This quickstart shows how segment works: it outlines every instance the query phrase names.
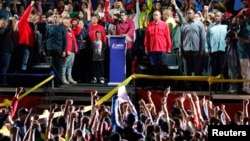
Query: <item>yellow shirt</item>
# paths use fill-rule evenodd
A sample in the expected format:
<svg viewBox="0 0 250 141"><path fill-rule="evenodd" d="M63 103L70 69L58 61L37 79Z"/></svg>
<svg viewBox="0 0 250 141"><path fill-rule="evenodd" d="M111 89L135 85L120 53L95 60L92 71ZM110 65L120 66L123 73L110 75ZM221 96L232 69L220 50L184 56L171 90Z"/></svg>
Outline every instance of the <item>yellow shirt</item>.
<svg viewBox="0 0 250 141"><path fill-rule="evenodd" d="M140 11L138 22L140 23L138 23L139 25L139 29L141 29L146 28L149 22L149 13L151 12L153 5L152 0L148 0L147 3L147 7L149 8L145 11Z"/></svg>

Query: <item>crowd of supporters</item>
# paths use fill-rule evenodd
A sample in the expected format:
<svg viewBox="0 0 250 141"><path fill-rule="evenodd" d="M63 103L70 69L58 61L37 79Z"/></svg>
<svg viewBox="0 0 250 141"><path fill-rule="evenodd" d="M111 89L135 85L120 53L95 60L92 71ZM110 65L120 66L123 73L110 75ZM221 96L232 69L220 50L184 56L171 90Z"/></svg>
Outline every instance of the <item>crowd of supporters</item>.
<svg viewBox="0 0 250 141"><path fill-rule="evenodd" d="M105 104L97 105L98 97L98 91L91 91L91 104L92 108L89 113L84 113L85 105L75 106L74 101L70 99L66 100L64 104L60 105L54 104L50 105L49 113L44 115L40 113L34 108L28 109L24 107L17 109L19 101L18 98L22 91L23 87L18 87L12 101L12 105L5 108L1 108L0 117L0 141L7 141L74 141L152 141L208 141L208 125L248 125L249 120L248 113L249 99L244 99L242 103L242 108L233 115L229 116L227 107L223 104L217 106L210 100L205 97L199 97L195 92L191 93L185 93L174 99L174 104L170 106L168 98L171 93L170 87L165 89L160 100L161 104L159 109L156 108L155 103L151 98L152 91L147 91L147 98L139 100L137 104L133 102L128 95L122 95L118 94L113 96L111 106Z"/></svg>

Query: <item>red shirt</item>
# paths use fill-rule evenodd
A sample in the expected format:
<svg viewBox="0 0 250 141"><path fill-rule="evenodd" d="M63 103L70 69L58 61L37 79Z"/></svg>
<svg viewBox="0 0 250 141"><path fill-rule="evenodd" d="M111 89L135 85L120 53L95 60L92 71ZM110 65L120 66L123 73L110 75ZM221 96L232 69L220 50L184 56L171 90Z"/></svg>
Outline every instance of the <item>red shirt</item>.
<svg viewBox="0 0 250 141"><path fill-rule="evenodd" d="M91 24L89 28L89 37L91 42L93 42L97 40L96 37L96 31L100 31L102 35L102 36L101 40L106 44L107 43L106 34L104 27L98 24L95 25Z"/></svg>
<svg viewBox="0 0 250 141"><path fill-rule="evenodd" d="M18 23L18 28L19 40L19 44L22 44L26 45L30 47L34 47L35 45L35 38L34 29L33 29L28 21L28 19L32 9L32 7L30 4L21 17Z"/></svg>
<svg viewBox="0 0 250 141"><path fill-rule="evenodd" d="M126 34L131 40L132 41L127 41L127 49L129 49L133 47L134 38L135 30L134 21L131 19L127 18L124 22L120 22L116 21L115 20L111 18L110 14L107 12L105 12L105 16L108 22L112 23L112 24L116 25L116 27L115 34L117 35L121 35Z"/></svg>
<svg viewBox="0 0 250 141"><path fill-rule="evenodd" d="M146 29L145 39L144 43L145 47L148 52L171 52L172 46L172 44L170 34L169 26L163 21L159 21L157 24L155 21L151 21L153 22L150 22Z"/></svg>

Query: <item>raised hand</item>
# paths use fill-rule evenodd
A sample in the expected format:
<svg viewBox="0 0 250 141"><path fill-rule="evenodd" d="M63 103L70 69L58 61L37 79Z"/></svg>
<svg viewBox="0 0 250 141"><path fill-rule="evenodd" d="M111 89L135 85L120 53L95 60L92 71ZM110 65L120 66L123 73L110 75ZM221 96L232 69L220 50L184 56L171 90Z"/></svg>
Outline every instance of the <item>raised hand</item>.
<svg viewBox="0 0 250 141"><path fill-rule="evenodd" d="M21 93L22 93L23 89L23 87L17 87L16 90L15 96L18 98Z"/></svg>
<svg viewBox="0 0 250 141"><path fill-rule="evenodd" d="M72 99L68 99L67 101L66 99L66 105L73 105L73 100Z"/></svg>
<svg viewBox="0 0 250 141"><path fill-rule="evenodd" d="M137 103L141 106L144 106L145 105L145 101L142 99Z"/></svg>
<svg viewBox="0 0 250 141"><path fill-rule="evenodd" d="M151 97L152 92L151 91L147 91L148 98L149 97Z"/></svg>
<svg viewBox="0 0 250 141"><path fill-rule="evenodd" d="M168 87L164 90L164 96L167 97L170 93L171 89L170 91L170 86Z"/></svg>
<svg viewBox="0 0 250 141"><path fill-rule="evenodd" d="M91 96L93 96L97 95L98 91L97 90L93 90L92 92L91 90Z"/></svg>
<svg viewBox="0 0 250 141"><path fill-rule="evenodd" d="M249 104L249 100L247 99L243 99L243 103L244 105L248 105Z"/></svg>
<svg viewBox="0 0 250 141"><path fill-rule="evenodd" d="M39 122L36 120L35 119L32 123L31 128L34 129L38 128L39 126Z"/></svg>
<svg viewBox="0 0 250 141"><path fill-rule="evenodd" d="M78 113L74 112L72 113L71 114L71 118L76 119L78 117Z"/></svg>
<svg viewBox="0 0 250 141"><path fill-rule="evenodd" d="M31 2L31 6L35 5L35 1L33 0Z"/></svg>
<svg viewBox="0 0 250 141"><path fill-rule="evenodd" d="M171 0L171 4L175 6L176 4L176 0Z"/></svg>

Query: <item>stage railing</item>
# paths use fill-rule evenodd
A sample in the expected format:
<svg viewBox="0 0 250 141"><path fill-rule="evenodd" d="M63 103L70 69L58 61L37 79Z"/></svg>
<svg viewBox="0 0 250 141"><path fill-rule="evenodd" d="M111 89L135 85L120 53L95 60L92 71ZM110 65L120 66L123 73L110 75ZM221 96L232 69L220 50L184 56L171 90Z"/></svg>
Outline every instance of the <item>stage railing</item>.
<svg viewBox="0 0 250 141"><path fill-rule="evenodd" d="M121 83L118 85L104 96L99 100L98 99L97 104L101 104L111 99L114 94L117 93L119 87L121 86L125 86L129 84L131 80L140 79L162 79L160 80L167 79L176 80L193 81L201 81L208 82L209 86L209 94L210 92L209 98L212 99L212 95L211 86L213 83L218 83L235 82L239 82L237 83L244 82L250 82L250 80L242 79L227 79L221 78L217 76L216 77L214 76L172 76L154 75L137 74L133 74ZM91 110L91 106L86 106L85 108L85 112L87 112Z"/></svg>
<svg viewBox="0 0 250 141"><path fill-rule="evenodd" d="M19 100L23 99L25 97L31 93L32 92L39 88L48 82L53 80L54 79L54 75L52 75L50 76L44 80L33 87L18 97ZM11 101L7 99L4 99L3 103L0 103L0 107L9 106L11 105Z"/></svg>
<svg viewBox="0 0 250 141"><path fill-rule="evenodd" d="M128 85L130 82L131 81L137 79L162 79L160 80L167 79L175 80L194 81L204 81L208 82L209 85L210 99L212 98L211 85L214 83L225 83L230 82L228 83L233 83L250 82L250 80L246 79L226 79L218 77L210 76L172 76L154 75L137 74L133 74L118 85L104 96L97 101L97 104L101 104L111 99L114 94L117 93L119 87ZM19 97L19 100L23 98L43 85L54 78L54 76L52 75L26 92ZM0 107L7 106L11 105L11 101L10 101L7 99L5 99L3 103L0 103ZM44 114L40 116L40 118L44 118L48 116L48 114L49 114L47 110L45 110ZM91 110L91 105L87 106L85 106L84 111L85 112L87 112ZM55 116L61 115L61 112L57 112L56 111Z"/></svg>

